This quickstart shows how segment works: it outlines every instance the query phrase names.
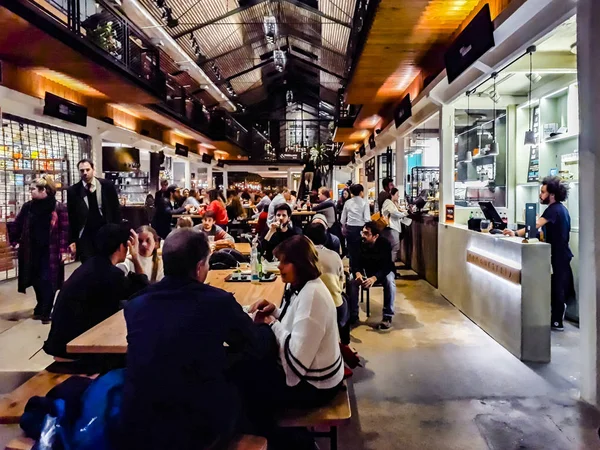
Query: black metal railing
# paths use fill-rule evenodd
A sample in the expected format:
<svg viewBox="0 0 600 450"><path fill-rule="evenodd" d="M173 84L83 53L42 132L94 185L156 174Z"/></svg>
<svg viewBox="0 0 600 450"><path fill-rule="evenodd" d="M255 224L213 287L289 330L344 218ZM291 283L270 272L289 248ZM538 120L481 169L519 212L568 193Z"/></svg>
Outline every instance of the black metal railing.
<svg viewBox="0 0 600 450"><path fill-rule="evenodd" d="M161 98L164 94L165 77L160 71L160 57L159 50L151 44L150 40L121 12L118 4L111 0L48 0L44 1L28 0L33 4L87 42L92 44L115 62L143 81Z"/></svg>

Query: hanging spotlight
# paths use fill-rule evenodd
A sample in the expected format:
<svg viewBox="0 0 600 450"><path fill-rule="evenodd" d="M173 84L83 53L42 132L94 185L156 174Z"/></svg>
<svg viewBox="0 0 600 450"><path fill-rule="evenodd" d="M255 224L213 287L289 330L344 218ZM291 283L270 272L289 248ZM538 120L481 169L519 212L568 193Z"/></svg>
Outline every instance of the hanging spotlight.
<svg viewBox="0 0 600 450"><path fill-rule="evenodd" d="M275 50L274 49L273 55L275 66L277 71L281 72L285 69L286 61L286 57L285 52L279 49Z"/></svg>
<svg viewBox="0 0 600 450"><path fill-rule="evenodd" d="M529 53L530 63L530 70L528 75L529 81L528 101L529 113L529 130L525 134L524 145L537 145L537 142L535 134L533 130L532 121L532 111L531 104L532 84L533 73L532 64L532 55L536 50L536 46L531 46L527 49L527 53Z"/></svg>
<svg viewBox="0 0 600 450"><path fill-rule="evenodd" d="M266 39L269 44L273 44L275 41L278 33L277 26L276 18L273 16L264 16L264 30Z"/></svg>
<svg viewBox="0 0 600 450"><path fill-rule="evenodd" d="M542 76L537 73L533 73L529 74L529 72L526 76L531 82L535 84L542 80Z"/></svg>
<svg viewBox="0 0 600 450"><path fill-rule="evenodd" d="M286 98L287 106L291 106L293 103L294 98L293 93L291 90L288 90L286 94Z"/></svg>
<svg viewBox="0 0 600 450"><path fill-rule="evenodd" d="M490 150L489 155L495 156L499 155L499 147L496 141L496 103L500 98L496 90L496 85L497 73L492 74L494 82L493 87L493 95L490 96L493 102L493 117L492 138L492 142L490 145Z"/></svg>

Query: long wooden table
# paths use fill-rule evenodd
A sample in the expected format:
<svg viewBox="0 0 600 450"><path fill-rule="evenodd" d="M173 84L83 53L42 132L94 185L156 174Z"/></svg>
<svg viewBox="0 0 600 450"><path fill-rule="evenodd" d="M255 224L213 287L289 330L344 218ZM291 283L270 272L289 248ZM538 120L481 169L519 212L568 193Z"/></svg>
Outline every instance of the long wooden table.
<svg viewBox="0 0 600 450"><path fill-rule="evenodd" d="M67 348L67 353L123 354L127 352L127 331L123 311L119 311L99 324L68 343ZM215 270L209 272L206 282L212 286L231 292L242 306L249 305L260 299L266 299L275 304L280 305L284 290L284 285L279 275L276 281L256 284L240 282L227 282L223 279L233 271L229 270Z"/></svg>

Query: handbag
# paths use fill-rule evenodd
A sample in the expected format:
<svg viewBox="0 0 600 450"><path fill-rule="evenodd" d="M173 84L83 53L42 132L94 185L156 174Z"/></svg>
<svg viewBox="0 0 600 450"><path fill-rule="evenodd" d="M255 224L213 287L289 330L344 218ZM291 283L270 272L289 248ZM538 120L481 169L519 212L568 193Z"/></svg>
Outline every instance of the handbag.
<svg viewBox="0 0 600 450"><path fill-rule="evenodd" d="M377 212L371 216L371 220L375 222L380 230L383 230L388 227L389 224L387 219L379 212Z"/></svg>

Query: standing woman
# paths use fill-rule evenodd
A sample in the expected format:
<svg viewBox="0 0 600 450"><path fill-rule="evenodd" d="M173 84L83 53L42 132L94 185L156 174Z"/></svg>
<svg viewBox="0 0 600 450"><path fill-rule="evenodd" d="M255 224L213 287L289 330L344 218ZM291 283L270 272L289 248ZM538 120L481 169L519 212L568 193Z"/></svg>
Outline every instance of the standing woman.
<svg viewBox="0 0 600 450"><path fill-rule="evenodd" d="M32 200L24 204L13 225L10 238L13 245L19 244L18 257L19 270L18 285L18 291L25 294L27 287L33 287L36 295L37 304L34 310L34 320L40 320L45 324L49 323L56 291L61 288L64 281L64 261L68 253L69 228L67 208L55 199L56 189L52 178L46 175L40 177L34 180L30 186Z"/></svg>
<svg viewBox="0 0 600 450"><path fill-rule="evenodd" d="M225 200L222 193L217 189L213 189L208 192L210 202L207 208L207 211L214 211L215 215L215 223L225 229L228 225L229 220L225 204Z"/></svg>
<svg viewBox="0 0 600 450"><path fill-rule="evenodd" d="M391 198L386 198L382 205L381 213L388 222L388 226L382 232L382 236L386 238L390 243L392 248L392 260L394 263L397 259L398 252L400 248L400 236L402 231L401 224L401 220L407 216L407 214L400 212L398 208L399 192L398 188L392 188L390 191Z"/></svg>

